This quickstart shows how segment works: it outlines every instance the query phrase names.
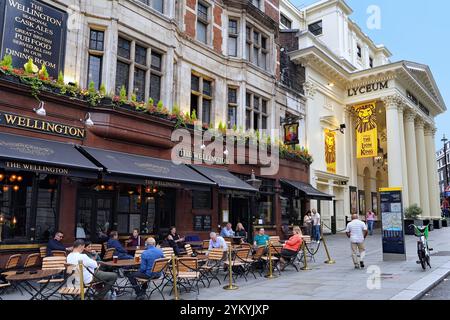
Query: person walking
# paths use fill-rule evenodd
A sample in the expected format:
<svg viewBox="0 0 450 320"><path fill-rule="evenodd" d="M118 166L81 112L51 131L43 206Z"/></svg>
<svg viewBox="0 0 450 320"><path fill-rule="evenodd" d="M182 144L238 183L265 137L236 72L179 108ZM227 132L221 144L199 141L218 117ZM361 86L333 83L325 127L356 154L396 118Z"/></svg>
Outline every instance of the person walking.
<svg viewBox="0 0 450 320"><path fill-rule="evenodd" d="M317 241L317 243L320 243L321 235L321 229L320 231L321 223L321 218L320 214L316 209L312 209L313 229L313 236L315 241Z"/></svg>
<svg viewBox="0 0 450 320"><path fill-rule="evenodd" d="M373 235L374 225L376 216L374 212L370 210L368 210L368 212L366 214L366 220L368 228L369 234L371 236Z"/></svg>
<svg viewBox="0 0 450 320"><path fill-rule="evenodd" d="M367 226L363 221L359 220L359 216L356 214L352 215L352 220L347 226L346 233L351 242L352 258L354 263L355 269L364 268L365 246L364 241L368 234Z"/></svg>
<svg viewBox="0 0 450 320"><path fill-rule="evenodd" d="M449 217L449 202L447 198L444 198L442 202L441 209L442 207L442 212L444 217Z"/></svg>

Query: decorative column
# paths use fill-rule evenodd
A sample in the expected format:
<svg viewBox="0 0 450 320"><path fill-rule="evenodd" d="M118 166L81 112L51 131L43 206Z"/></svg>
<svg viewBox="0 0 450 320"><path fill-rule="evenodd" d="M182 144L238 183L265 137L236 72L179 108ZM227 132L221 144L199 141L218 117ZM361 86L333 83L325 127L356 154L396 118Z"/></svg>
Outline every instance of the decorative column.
<svg viewBox="0 0 450 320"><path fill-rule="evenodd" d="M401 156L402 167L403 189L402 196L403 194L403 205L406 206L409 204L409 193L408 174L407 170L406 149L405 139L404 122L404 106L400 105L398 109L399 121L399 126L401 145L401 152L402 158Z"/></svg>
<svg viewBox="0 0 450 320"><path fill-rule="evenodd" d="M416 134L417 156L417 160L419 172L419 187L420 191L421 207L423 210L423 214L422 218L426 219L430 217L430 202L429 191L427 163L427 159L425 142L424 127L424 123L422 119L418 118L416 121Z"/></svg>
<svg viewBox="0 0 450 320"><path fill-rule="evenodd" d="M310 144L315 142L314 141L310 141L310 137L308 133L311 132L310 129L312 127L311 123L312 119L311 115L313 114L311 110L314 106L313 104L314 98L317 92L317 88L315 84L307 79L304 84L304 90L306 99L307 97L306 104L306 115L305 124L306 128L305 133L305 139L307 148L310 150ZM317 184L315 178L316 173L315 172L314 163L310 168L310 182L312 186L316 188ZM315 199L310 201L311 208L317 208L318 203ZM306 61L303 65L307 65Z"/></svg>
<svg viewBox="0 0 450 320"><path fill-rule="evenodd" d="M389 187L403 187L402 155L399 122L399 113L398 108L402 101L401 97L397 95L382 98L386 108L387 143L388 147L388 175Z"/></svg>
<svg viewBox="0 0 450 320"><path fill-rule="evenodd" d="M161 97L165 107L173 108L173 95L174 87L173 83L174 77L174 47L169 47L166 54L164 61L165 73L163 79ZM150 75L147 80L150 84ZM155 104L159 103L155 100Z"/></svg>
<svg viewBox="0 0 450 320"><path fill-rule="evenodd" d="M404 120L405 134L406 157L407 163L407 168L409 187L409 203L404 204L405 207L415 204L421 207L420 196L419 181L419 177L417 159L417 152L415 134L415 123L416 113L410 109L405 112Z"/></svg>
<svg viewBox="0 0 450 320"><path fill-rule="evenodd" d="M433 219L440 219L441 215L440 205L439 184L438 179L437 162L435 150L435 145L434 141L435 136L436 128L427 125L424 132L425 136L425 141L426 147L428 178L429 189L430 209L430 214Z"/></svg>

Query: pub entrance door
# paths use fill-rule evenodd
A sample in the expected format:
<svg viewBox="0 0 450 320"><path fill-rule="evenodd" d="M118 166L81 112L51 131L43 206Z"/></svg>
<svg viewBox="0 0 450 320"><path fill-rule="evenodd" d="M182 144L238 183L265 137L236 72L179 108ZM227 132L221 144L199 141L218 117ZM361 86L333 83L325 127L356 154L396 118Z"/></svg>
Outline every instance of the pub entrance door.
<svg viewBox="0 0 450 320"><path fill-rule="evenodd" d="M245 197L246 198L240 197L230 197L230 223L232 223L233 230L236 230L237 223L242 223L244 227L247 232L249 240L252 236L253 221L250 209L249 198Z"/></svg>

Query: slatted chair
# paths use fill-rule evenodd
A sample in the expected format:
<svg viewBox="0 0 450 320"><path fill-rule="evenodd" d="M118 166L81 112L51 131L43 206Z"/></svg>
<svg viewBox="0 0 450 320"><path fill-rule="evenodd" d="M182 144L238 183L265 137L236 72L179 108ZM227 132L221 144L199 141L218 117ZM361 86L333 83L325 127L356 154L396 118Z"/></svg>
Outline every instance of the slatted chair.
<svg viewBox="0 0 450 320"><path fill-rule="evenodd" d="M201 254L207 254L209 247L210 240L203 240L202 245L202 249L200 250L196 250L196 253L200 255Z"/></svg>
<svg viewBox="0 0 450 320"><path fill-rule="evenodd" d="M141 286L145 284L149 285L146 291L146 296L149 300L154 291L158 291L163 299L165 299L163 292L164 285L166 280L169 281L165 275L169 266L170 259L166 258L162 258L154 261L153 267L151 272L161 274L161 277L151 279L137 278L138 284ZM147 293L149 290L150 289L150 293ZM153 289L152 286L150 286L153 285Z"/></svg>
<svg viewBox="0 0 450 320"><path fill-rule="evenodd" d="M66 268L66 257L55 257L45 257L42 261L42 270L54 270L60 272L49 279L43 279L36 282L41 285L46 287L45 291L41 292L42 299L47 299L54 295L58 290L65 282L67 277Z"/></svg>
<svg viewBox="0 0 450 320"><path fill-rule="evenodd" d="M107 248L108 250L107 242L104 242L103 244L103 248L106 253Z"/></svg>
<svg viewBox="0 0 450 320"><path fill-rule="evenodd" d="M0 277L2 280L6 281L6 277L10 275L14 275L19 268L19 264L21 259L21 255L19 254L14 254L16 255L11 255L8 259L5 265L0 271L1 276ZM22 295L22 292L19 286L16 286L14 283L10 286L15 289L19 290Z"/></svg>
<svg viewBox="0 0 450 320"><path fill-rule="evenodd" d="M252 262L251 260L249 267L247 269L247 276L250 272L256 279L255 271L258 270L259 275L262 276L262 272L264 268L265 261L262 260L263 257L266 251L266 247L265 246L261 246L256 249L256 251L251 258Z"/></svg>
<svg viewBox="0 0 450 320"><path fill-rule="evenodd" d="M101 253L102 251L102 246L103 248L102 244L90 244L89 247L89 249L98 252L96 253Z"/></svg>
<svg viewBox="0 0 450 320"><path fill-rule="evenodd" d="M172 247L165 247L161 248L162 252L163 250L164 258L169 259L171 259L174 254L174 251Z"/></svg>
<svg viewBox="0 0 450 320"><path fill-rule="evenodd" d="M223 250L219 248L215 248L210 251L207 257L206 263L200 267L200 271L202 275L208 282L208 286L209 288L213 280L217 280L221 285L220 279L218 277L219 272L220 272L224 254Z"/></svg>
<svg viewBox="0 0 450 320"><path fill-rule="evenodd" d="M271 251L270 252L270 257L272 261L272 265L279 273L281 276L281 271L279 267L278 268L279 261L279 257L281 253L282 246L278 244L275 244L271 242L269 242L268 251ZM264 263L264 267L270 268L269 267L269 252L267 254L261 257L261 259Z"/></svg>
<svg viewBox="0 0 450 320"><path fill-rule="evenodd" d="M107 248L103 257L103 261L108 261L112 260L114 255L115 249L113 248L109 248L108 250Z"/></svg>
<svg viewBox="0 0 450 320"><path fill-rule="evenodd" d="M191 257L193 257L195 253L194 252L191 245L189 244L185 244L185 246L186 256ZM199 260L199 262L203 262L206 261L206 255L197 254L197 256L196 256Z"/></svg>
<svg viewBox="0 0 450 320"><path fill-rule="evenodd" d="M269 239L270 242L274 244L278 244L282 243L280 241L280 236L270 236Z"/></svg>
<svg viewBox="0 0 450 320"><path fill-rule="evenodd" d="M191 257L182 257L177 259L176 266L178 283L185 288L187 292L191 292L192 288L196 287L197 294L199 294L199 288L198 284L202 277L202 274L199 269L198 263L198 259Z"/></svg>
<svg viewBox="0 0 450 320"><path fill-rule="evenodd" d="M52 256L57 257L66 257L67 255L65 251L55 250L52 251Z"/></svg>
<svg viewBox="0 0 450 320"><path fill-rule="evenodd" d="M302 237L303 241L306 246L310 246L314 244L316 243L314 241L313 243L311 236L307 235L308 236L303 235ZM310 254L307 252L306 256L310 258L308 259L315 262L315 258L314 255ZM304 257L303 256L303 251L302 249L298 258L299 259L303 261Z"/></svg>
<svg viewBox="0 0 450 320"><path fill-rule="evenodd" d="M79 267L76 265L68 265L67 268L67 273L68 277L66 277L65 283L58 291L62 299L72 299L77 300L81 298L81 287L80 289L81 277ZM84 288L85 295L89 289L89 285Z"/></svg>
<svg viewBox="0 0 450 320"><path fill-rule="evenodd" d="M40 255L39 253L35 253L27 256L26 260L23 266L23 269L30 269L35 268L39 265L39 261Z"/></svg>
<svg viewBox="0 0 450 320"><path fill-rule="evenodd" d="M42 259L46 257L47 253L47 247L41 247L39 248L40 252L40 256Z"/></svg>
<svg viewBox="0 0 450 320"><path fill-rule="evenodd" d="M233 278L237 279L239 276L243 277L247 282L247 276L246 278L247 270L250 266L252 263L252 259L249 258L249 257L251 250L247 248L236 249L231 265L232 267L232 272ZM224 261L224 267L228 268L229 266L229 261ZM224 278L224 282L227 277L228 277L229 273L227 272Z"/></svg>

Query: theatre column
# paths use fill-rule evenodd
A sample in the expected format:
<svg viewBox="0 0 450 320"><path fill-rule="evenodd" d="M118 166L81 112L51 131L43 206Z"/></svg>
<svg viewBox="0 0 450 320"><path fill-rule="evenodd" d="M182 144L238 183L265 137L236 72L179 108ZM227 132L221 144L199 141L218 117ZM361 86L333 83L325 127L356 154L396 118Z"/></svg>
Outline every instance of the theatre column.
<svg viewBox="0 0 450 320"><path fill-rule="evenodd" d="M402 167L403 189L403 193L402 191L403 199L403 203L406 207L409 203L409 193L408 174L407 170L406 149L404 123L404 105L400 105L398 109L399 119L399 126L401 146L401 157Z"/></svg>
<svg viewBox="0 0 450 320"><path fill-rule="evenodd" d="M421 207L423 210L423 214L422 218L426 219L430 218L430 204L429 189L427 163L427 158L425 142L424 127L424 123L422 119L418 118L417 117L415 125L416 132L417 160L419 172L419 187L420 191Z"/></svg>
<svg viewBox="0 0 450 320"><path fill-rule="evenodd" d="M417 152L415 134L415 123L416 113L411 110L405 112L404 124L405 128L405 137L406 153L407 167L409 187L409 203L404 204L405 207L415 204L421 207L420 197L419 180L417 158Z"/></svg>
<svg viewBox="0 0 450 320"><path fill-rule="evenodd" d="M430 209L430 214L432 218L437 219L441 218L440 203L440 199L439 188L437 164L435 149L435 143L434 141L436 129L430 126L426 126L424 133L425 133L425 139L427 159L428 181L429 187Z"/></svg>
<svg viewBox="0 0 450 320"><path fill-rule="evenodd" d="M398 108L402 101L401 97L395 95L382 98L386 108L387 143L388 145L388 175L389 187L403 187L402 155L401 140L399 124L399 112Z"/></svg>

